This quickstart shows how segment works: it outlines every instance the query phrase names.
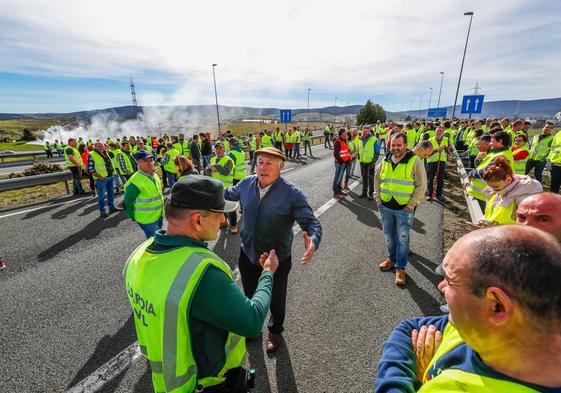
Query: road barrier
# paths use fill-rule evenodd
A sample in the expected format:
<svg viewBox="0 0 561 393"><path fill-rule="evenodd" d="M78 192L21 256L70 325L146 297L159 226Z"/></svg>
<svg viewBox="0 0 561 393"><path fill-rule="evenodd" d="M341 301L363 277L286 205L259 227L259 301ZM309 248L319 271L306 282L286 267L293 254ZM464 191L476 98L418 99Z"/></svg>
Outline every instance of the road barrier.
<svg viewBox="0 0 561 393"><path fill-rule="evenodd" d="M67 182L72 179L72 173L69 171L53 173L40 175L19 177L10 179L0 180L0 192L25 188L34 186L50 184L61 182L65 183L67 193L70 194L69 186Z"/></svg>
<svg viewBox="0 0 561 393"><path fill-rule="evenodd" d="M0 162L4 163L4 159L12 158L27 157L33 157L33 161L37 159L37 157L41 157L46 156L46 151L42 150L40 151L21 151L15 152L10 154L0 153Z"/></svg>
<svg viewBox="0 0 561 393"><path fill-rule="evenodd" d="M471 220L473 224L477 224L483 217L483 213L479 204L477 200L467 193L467 186L469 183L468 176L460 156L454 146L453 150L457 165L457 169L461 179L465 197L467 205Z"/></svg>

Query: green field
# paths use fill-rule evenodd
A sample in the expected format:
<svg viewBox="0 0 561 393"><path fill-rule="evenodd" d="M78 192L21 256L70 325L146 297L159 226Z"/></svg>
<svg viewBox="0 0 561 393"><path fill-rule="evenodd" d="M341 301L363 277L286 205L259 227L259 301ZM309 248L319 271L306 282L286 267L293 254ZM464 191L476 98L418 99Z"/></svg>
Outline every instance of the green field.
<svg viewBox="0 0 561 393"><path fill-rule="evenodd" d="M17 141L19 142L8 142L0 143L0 151L2 150L25 151L32 151L43 150L43 146L41 145L33 144L29 144L26 142Z"/></svg>

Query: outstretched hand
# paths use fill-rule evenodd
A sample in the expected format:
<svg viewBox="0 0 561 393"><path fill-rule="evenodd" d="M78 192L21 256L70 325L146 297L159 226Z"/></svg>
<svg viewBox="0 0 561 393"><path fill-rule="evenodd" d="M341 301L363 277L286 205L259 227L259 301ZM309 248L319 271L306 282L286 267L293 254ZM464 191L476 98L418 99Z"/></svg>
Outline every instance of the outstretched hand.
<svg viewBox="0 0 561 393"><path fill-rule="evenodd" d="M274 273L277 269L279 264L278 258L274 249L269 252L269 253L265 252L261 255L259 259L259 263L263 269L263 270L270 271Z"/></svg>
<svg viewBox="0 0 561 393"><path fill-rule="evenodd" d="M314 254L316 249L315 245L309 236L305 231L303 234L304 243L306 251L305 252L300 262L301 265L305 265L310 261Z"/></svg>

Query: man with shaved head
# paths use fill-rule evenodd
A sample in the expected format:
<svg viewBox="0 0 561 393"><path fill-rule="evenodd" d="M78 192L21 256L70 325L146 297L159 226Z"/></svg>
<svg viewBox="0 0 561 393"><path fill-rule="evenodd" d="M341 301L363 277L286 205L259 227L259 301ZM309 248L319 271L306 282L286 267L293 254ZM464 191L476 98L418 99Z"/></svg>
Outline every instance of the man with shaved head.
<svg viewBox="0 0 561 393"><path fill-rule="evenodd" d="M383 347L383 352L378 369L375 388L376 392L400 391L441 392L461 391L474 392L559 392L561 388L561 278L561 246L551 234L529 226L515 225L504 225L474 231L459 239L446 254L443 263L446 278L438 285L449 305L450 315L435 317L424 317L403 321L394 331Z"/></svg>
<svg viewBox="0 0 561 393"><path fill-rule="evenodd" d="M542 230L549 233L555 237L560 244L561 242L561 195L549 192L544 192L529 196L520 203L516 212L516 224L528 225Z"/></svg>

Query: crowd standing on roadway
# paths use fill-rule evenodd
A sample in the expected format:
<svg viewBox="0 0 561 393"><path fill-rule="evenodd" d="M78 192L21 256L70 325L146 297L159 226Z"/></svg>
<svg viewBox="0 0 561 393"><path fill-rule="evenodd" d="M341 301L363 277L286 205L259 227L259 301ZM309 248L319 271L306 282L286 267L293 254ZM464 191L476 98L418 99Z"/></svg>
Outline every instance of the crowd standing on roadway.
<svg viewBox="0 0 561 393"><path fill-rule="evenodd" d="M410 234L416 209L424 200L446 204L444 180L450 155L456 150L469 162L469 182L466 192L478 200L485 215L475 230L454 243L437 271L445 277L438 287L445 297L449 315L418 318L402 322L385 342L375 381L374 391L455 391L460 385L464 391L560 391L561 341L561 247L561 132L554 134L554 125L547 122L539 134L528 137L529 122L488 119L480 120L413 121L405 124L379 122L354 128L325 125L324 148L334 151L333 197L338 200L348 197L357 162L363 190L357 197L368 199L380 212L389 257L377 264L381 271L395 271L395 284L405 286ZM301 190L280 175L286 161L302 159L300 147L304 143L304 156L313 157L311 149L312 132L296 126L237 137L226 131L214 140L206 132L187 139L184 134L146 138L134 137L96 142L70 138L65 146L57 141L44 147L62 155L73 176L74 194L85 194L80 182L83 176L89 177L92 192L97 194L101 218L120 210L113 202L123 183L123 209L148 238L130 256L124 268L125 286L133 311L140 350L150 364L155 392L245 392L252 387L255 370L245 370L245 339L258 337L270 309L266 350L272 355L283 342L288 277L292 266L293 224L301 226L305 252L300 264L308 264L319 246L323 230ZM231 268L207 247L206 242L216 239L218 228L229 226L230 235L238 234L238 210L242 215L238 265L244 292L240 291ZM550 192L544 192L544 169L549 170Z"/></svg>

